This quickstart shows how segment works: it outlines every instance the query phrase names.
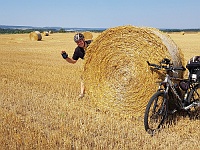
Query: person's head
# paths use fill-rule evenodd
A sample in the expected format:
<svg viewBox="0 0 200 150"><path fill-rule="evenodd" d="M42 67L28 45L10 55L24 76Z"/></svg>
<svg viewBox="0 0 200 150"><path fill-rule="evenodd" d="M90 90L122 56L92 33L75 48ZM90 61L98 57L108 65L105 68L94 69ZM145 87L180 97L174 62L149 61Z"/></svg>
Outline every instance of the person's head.
<svg viewBox="0 0 200 150"><path fill-rule="evenodd" d="M75 33L74 40L77 44L79 47L84 47L85 45L84 35L81 33L77 33L76 35Z"/></svg>

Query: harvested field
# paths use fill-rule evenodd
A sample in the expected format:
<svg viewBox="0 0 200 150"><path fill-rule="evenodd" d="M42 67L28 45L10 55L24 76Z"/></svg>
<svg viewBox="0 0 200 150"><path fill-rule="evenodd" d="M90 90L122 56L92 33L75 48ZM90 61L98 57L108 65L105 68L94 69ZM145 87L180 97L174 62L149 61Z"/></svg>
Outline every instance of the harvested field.
<svg viewBox="0 0 200 150"><path fill-rule="evenodd" d="M0 35L0 115L0 137L1 149L95 149L185 149L185 148L193 150L200 149L200 130L200 119L194 119L191 120L187 117L177 117L173 124L168 124L161 133L151 137L144 131L143 120L143 116L134 117L136 114L130 114L125 117L121 114L125 113L120 111L113 112L111 109L104 109L100 106L95 104L93 100L88 97L78 100L80 88L80 78L84 61L80 60L75 64L68 64L62 58L60 54L60 50L66 50L71 57L76 45L73 40L74 33L55 33L50 36L44 36L40 42L29 40L29 34ZM168 34L174 41L184 54L185 61L195 55L199 55L200 51L200 34L179 34ZM95 40L100 33L92 33Z"/></svg>

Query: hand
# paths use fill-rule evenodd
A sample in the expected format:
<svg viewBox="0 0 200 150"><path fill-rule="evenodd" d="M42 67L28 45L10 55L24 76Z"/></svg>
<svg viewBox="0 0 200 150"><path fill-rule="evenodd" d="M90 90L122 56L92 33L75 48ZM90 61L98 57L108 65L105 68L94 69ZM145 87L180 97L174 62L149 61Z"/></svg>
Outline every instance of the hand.
<svg viewBox="0 0 200 150"><path fill-rule="evenodd" d="M68 54L64 51L62 51L61 54L63 58L64 59L68 58Z"/></svg>

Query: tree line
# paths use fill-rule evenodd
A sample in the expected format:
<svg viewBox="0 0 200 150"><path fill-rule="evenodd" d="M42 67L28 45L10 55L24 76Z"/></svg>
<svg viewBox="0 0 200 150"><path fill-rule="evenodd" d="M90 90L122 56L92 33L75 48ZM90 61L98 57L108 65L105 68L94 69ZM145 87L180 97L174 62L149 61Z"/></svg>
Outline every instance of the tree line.
<svg viewBox="0 0 200 150"><path fill-rule="evenodd" d="M6 29L0 28L0 34L22 34L29 33L35 31L44 32L44 29ZM49 31L56 32L60 32L55 30L55 29L48 29Z"/></svg>
<svg viewBox="0 0 200 150"><path fill-rule="evenodd" d="M42 33L43 31L44 33L44 29L6 29L0 28L0 34L22 34L29 33L34 31L38 31ZM67 31L63 28L62 28L58 30L54 29L48 29L48 31L50 31L54 33L61 33L72 32L76 32L74 31ZM104 30L89 30L92 32L101 32ZM83 32L85 31L80 31Z"/></svg>
<svg viewBox="0 0 200 150"><path fill-rule="evenodd" d="M166 32L200 32L200 29L160 29L161 31Z"/></svg>
<svg viewBox="0 0 200 150"><path fill-rule="evenodd" d="M0 34L22 34L29 33L35 31L44 32L44 29L8 29L0 28ZM200 29L160 29L161 31L166 32L200 32ZM50 31L54 33L60 33L73 32L77 32L75 31L67 31L63 28L62 28L58 30L56 29L48 29L48 31ZM92 30L91 28L90 32L101 32L105 30ZM79 32L83 32L85 31L81 31Z"/></svg>

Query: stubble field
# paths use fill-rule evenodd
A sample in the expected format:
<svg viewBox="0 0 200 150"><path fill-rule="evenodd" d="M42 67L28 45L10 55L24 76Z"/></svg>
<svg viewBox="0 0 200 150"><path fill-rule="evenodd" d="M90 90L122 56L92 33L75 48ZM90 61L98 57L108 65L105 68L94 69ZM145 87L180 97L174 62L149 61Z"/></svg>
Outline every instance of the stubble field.
<svg viewBox="0 0 200 150"><path fill-rule="evenodd" d="M0 129L0 149L53 149L141 149L195 149L200 149L200 119L194 119L191 120L187 117L178 117L176 122L167 126L158 134L152 137L144 131L143 120L143 116L136 118L131 114L125 117L120 115L120 112L114 113L108 110L102 110L96 106L87 98L78 99L80 88L80 79L83 61L79 60L76 64L70 64L63 60L60 54L60 50L66 50L71 58L76 45L73 41L73 37L74 33L56 33L49 36L43 36L42 41L31 41L28 34L0 35ZM177 33L169 34L184 54L185 58L185 62L194 56L200 54L200 33L187 33L184 35ZM100 33L93 33L94 39Z"/></svg>

